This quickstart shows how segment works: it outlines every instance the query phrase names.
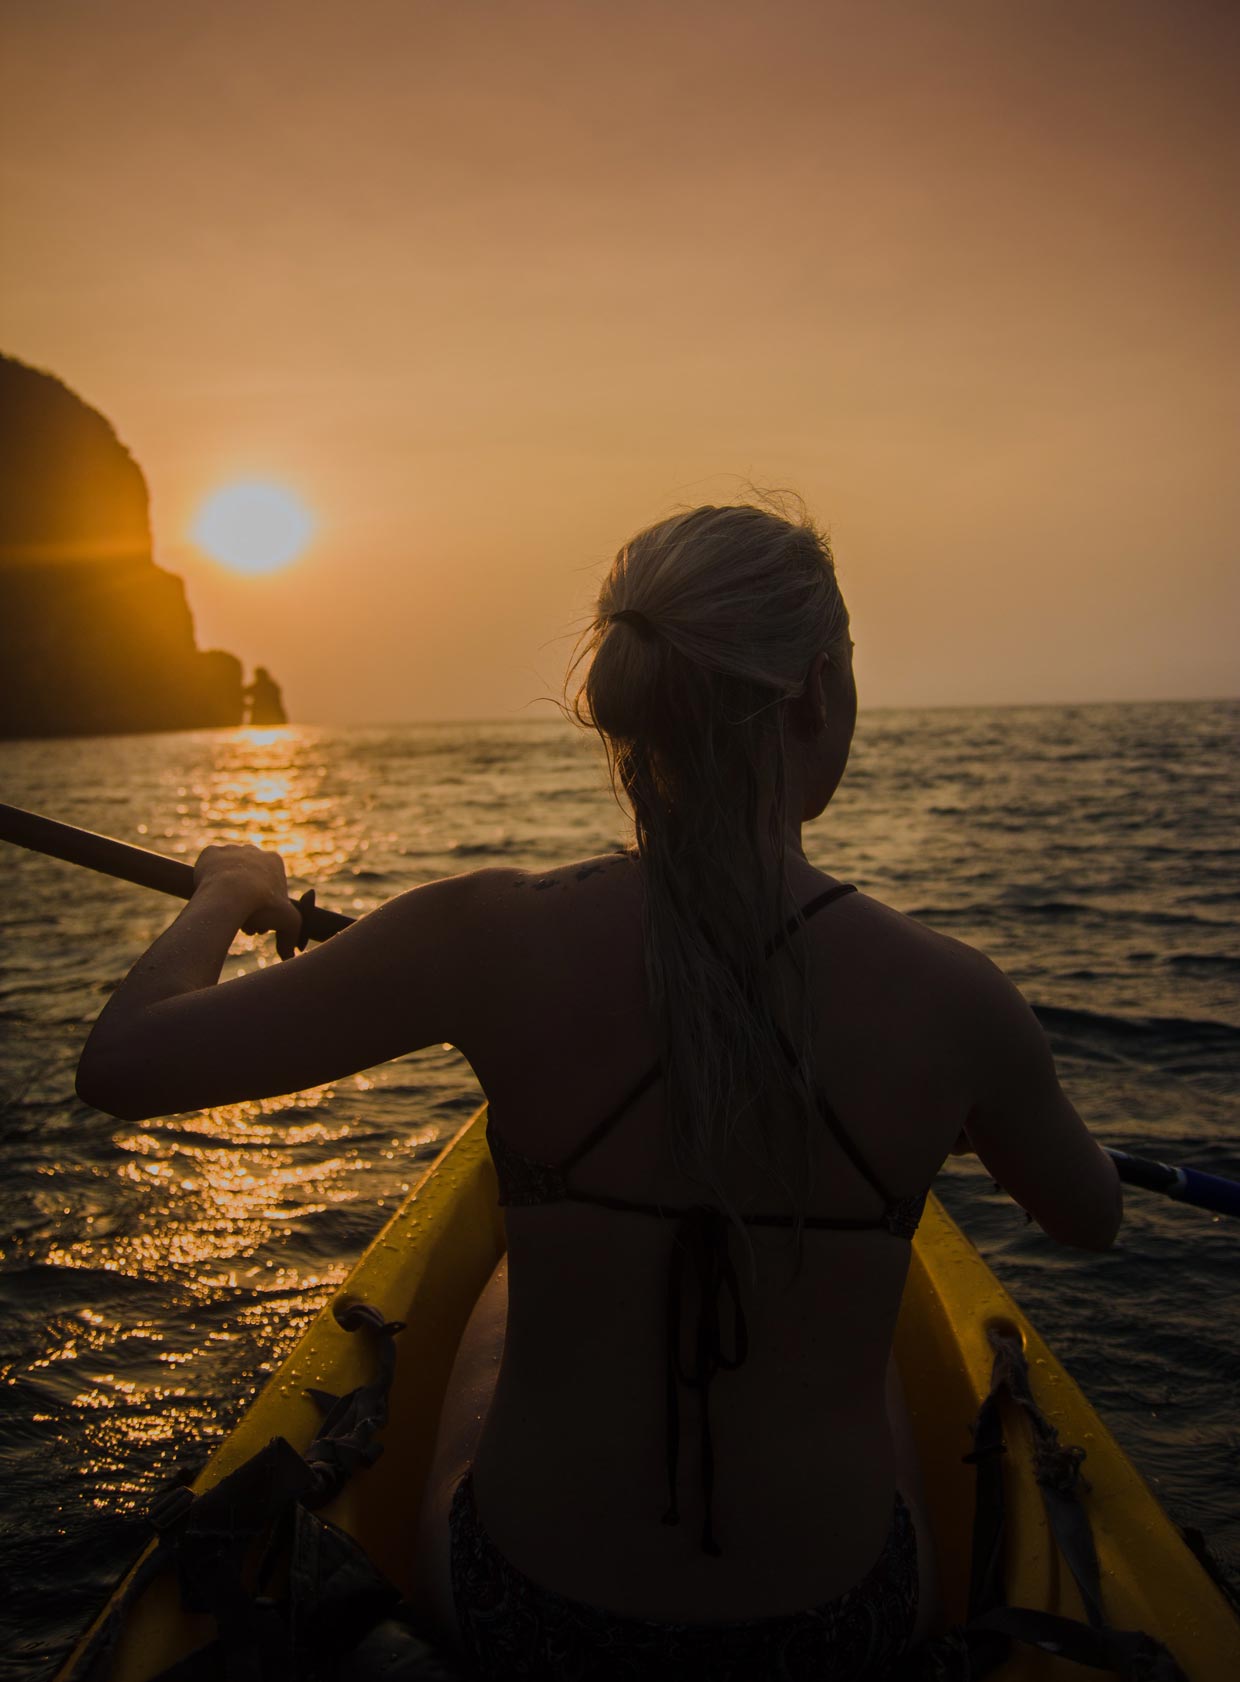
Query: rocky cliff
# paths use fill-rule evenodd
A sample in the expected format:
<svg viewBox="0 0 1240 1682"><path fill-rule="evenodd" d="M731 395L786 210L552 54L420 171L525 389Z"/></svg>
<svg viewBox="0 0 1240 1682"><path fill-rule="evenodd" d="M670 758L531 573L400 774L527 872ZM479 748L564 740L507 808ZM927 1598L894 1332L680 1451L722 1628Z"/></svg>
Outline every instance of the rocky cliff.
<svg viewBox="0 0 1240 1682"><path fill-rule="evenodd" d="M198 650L182 580L153 563L147 486L143 474L106 419L50 375L0 355L0 737L31 737L166 730L241 724L247 699L240 660L225 652ZM275 713L267 690L262 722L283 722L278 687L262 672L275 697Z"/></svg>

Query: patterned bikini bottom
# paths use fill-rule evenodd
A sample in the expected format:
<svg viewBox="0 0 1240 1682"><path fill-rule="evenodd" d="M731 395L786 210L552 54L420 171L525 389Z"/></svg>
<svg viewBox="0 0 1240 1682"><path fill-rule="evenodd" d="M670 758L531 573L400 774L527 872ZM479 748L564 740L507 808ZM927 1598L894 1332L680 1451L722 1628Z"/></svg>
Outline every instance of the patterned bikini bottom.
<svg viewBox="0 0 1240 1682"><path fill-rule="evenodd" d="M471 1473L465 1475L455 1493L450 1512L451 1581L461 1640L477 1675L484 1679L541 1678L562 1682L649 1682L650 1678L723 1682L804 1682L829 1675L836 1682L879 1675L907 1650L916 1617L918 1594L916 1535L907 1506L897 1493L891 1528L879 1558L862 1579L838 1597L807 1610L785 1615L715 1623L678 1623L633 1617L570 1599L531 1581L505 1558L482 1527L474 1497Z"/></svg>

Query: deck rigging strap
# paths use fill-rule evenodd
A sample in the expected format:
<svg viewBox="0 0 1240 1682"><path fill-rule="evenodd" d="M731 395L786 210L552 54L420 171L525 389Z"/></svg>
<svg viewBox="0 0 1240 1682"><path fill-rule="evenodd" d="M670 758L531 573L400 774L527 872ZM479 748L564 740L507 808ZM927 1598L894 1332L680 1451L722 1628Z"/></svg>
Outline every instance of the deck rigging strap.
<svg viewBox="0 0 1240 1682"><path fill-rule="evenodd" d="M148 1583L168 1569L175 1572L183 1610L215 1617L217 1639L161 1673L157 1682L302 1682L303 1677L333 1673L336 1662L399 1603L399 1594L346 1532L316 1516L316 1510L332 1500L357 1467L373 1464L383 1450L378 1436L386 1422L388 1394L395 1369L395 1335L404 1328L366 1304L350 1299L335 1306L335 1318L346 1332L369 1332L377 1344L378 1376L340 1398L318 1389L306 1391L325 1417L315 1440L302 1455L279 1436L201 1496L182 1485L167 1490L152 1503L149 1515L158 1537L80 1660L81 1682L106 1682L127 1614Z"/></svg>
<svg viewBox="0 0 1240 1682"><path fill-rule="evenodd" d="M1105 1617L1097 1554L1088 1514L1079 1496L1090 1489L1080 1470L1086 1451L1063 1443L1035 1400L1019 1333L991 1328L989 1338L994 1354L990 1391L982 1403L974 1428L974 1448L964 1459L975 1465L977 1474L967 1623L926 1644L897 1671L902 1682L964 1682L985 1677L1006 1659L1013 1639L1079 1664L1112 1673L1128 1682L1185 1682L1184 1674L1168 1649L1145 1632L1114 1629ZM1086 1614L1085 1622L1036 1609L1008 1606L1001 1562L1005 1524L1002 1461L1005 1450L1000 1404L1005 1395L1023 1415L1033 1436L1035 1473L1053 1537L1081 1595Z"/></svg>

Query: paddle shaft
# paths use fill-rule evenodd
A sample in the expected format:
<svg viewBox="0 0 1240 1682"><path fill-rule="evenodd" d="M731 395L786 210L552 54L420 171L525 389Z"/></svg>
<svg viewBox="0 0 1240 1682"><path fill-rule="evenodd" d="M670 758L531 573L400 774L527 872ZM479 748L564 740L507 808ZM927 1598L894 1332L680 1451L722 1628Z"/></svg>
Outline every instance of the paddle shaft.
<svg viewBox="0 0 1240 1682"><path fill-rule="evenodd" d="M187 901L193 893L193 868L184 862L0 802L0 839ZM1216 1212L1240 1217L1240 1183L1194 1169L1174 1166L1107 1147L1122 1181ZM304 936L317 941L326 940L352 923L355 919L314 906L310 894L301 903Z"/></svg>
<svg viewBox="0 0 1240 1682"><path fill-rule="evenodd" d="M193 868L187 863L0 802L0 838L36 852L69 862L187 901L194 891ZM314 906L312 892L300 902L304 938L322 942L352 924L353 918Z"/></svg>
<svg viewBox="0 0 1240 1682"><path fill-rule="evenodd" d="M1156 1160L1135 1156L1118 1149L1104 1147L1114 1162L1121 1180L1148 1190L1160 1192L1179 1201L1219 1213L1240 1217L1240 1182L1188 1167L1169 1165Z"/></svg>

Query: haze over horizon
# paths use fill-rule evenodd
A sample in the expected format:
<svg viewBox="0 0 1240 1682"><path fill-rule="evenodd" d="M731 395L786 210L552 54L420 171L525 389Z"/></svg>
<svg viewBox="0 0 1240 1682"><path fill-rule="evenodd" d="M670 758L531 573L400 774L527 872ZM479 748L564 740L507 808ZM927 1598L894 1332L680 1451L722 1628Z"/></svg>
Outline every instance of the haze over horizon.
<svg viewBox="0 0 1240 1682"><path fill-rule="evenodd" d="M1219 697L1240 691L1236 343L1239 11L1204 0L1042 0L1019 8L974 0L737 4L531 0L466 8L404 0L178 8L125 0L86 10L13 0L0 22L3 349L56 375L107 416L145 471L152 492L156 559L185 578L201 647L222 645L278 674L293 718L334 723L503 717L555 694L600 573L627 535L680 505L744 499L746 485L795 488L831 534L854 623L863 707ZM289 487L313 514L317 530L302 558L260 577L225 571L190 539L197 510L221 487L253 478Z"/></svg>

